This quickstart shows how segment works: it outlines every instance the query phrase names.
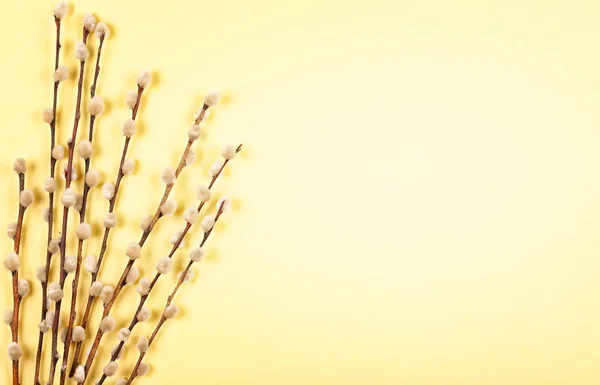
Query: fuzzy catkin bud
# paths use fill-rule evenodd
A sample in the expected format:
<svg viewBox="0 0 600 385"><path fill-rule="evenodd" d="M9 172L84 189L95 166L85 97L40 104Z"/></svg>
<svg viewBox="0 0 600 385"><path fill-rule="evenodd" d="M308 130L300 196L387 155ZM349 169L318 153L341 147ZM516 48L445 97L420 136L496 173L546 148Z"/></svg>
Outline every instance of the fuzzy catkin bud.
<svg viewBox="0 0 600 385"><path fill-rule="evenodd" d="M95 29L97 21L96 17L91 14L85 14L83 20L84 27L88 32L92 32Z"/></svg>
<svg viewBox="0 0 600 385"><path fill-rule="evenodd" d="M75 326L72 333L72 340L75 342L79 342L84 340L85 338L85 329L81 326Z"/></svg>
<svg viewBox="0 0 600 385"><path fill-rule="evenodd" d="M100 329L102 333L106 333L110 332L115 329L116 323L116 322L113 317L109 316L105 316L100 323L99 329Z"/></svg>
<svg viewBox="0 0 600 385"><path fill-rule="evenodd" d="M211 92L205 97L204 104L209 107L211 107L218 103L220 99L220 97L219 93L215 92Z"/></svg>
<svg viewBox="0 0 600 385"><path fill-rule="evenodd" d="M223 157L224 158L228 160L232 160L235 156L237 153L236 148L234 145L228 144L230 145L227 145L222 149L221 154Z"/></svg>
<svg viewBox="0 0 600 385"><path fill-rule="evenodd" d="M133 173L135 166L135 160L130 158L126 158L121 168L122 173L125 175L129 175Z"/></svg>
<svg viewBox="0 0 600 385"><path fill-rule="evenodd" d="M6 309L3 314L3 320L5 324L10 326L12 322L14 311L13 313L13 309Z"/></svg>
<svg viewBox="0 0 600 385"><path fill-rule="evenodd" d="M32 191L28 189L24 189L26 190L21 191L19 201L21 205L22 206L26 208L30 206L32 204L34 200L34 196Z"/></svg>
<svg viewBox="0 0 600 385"><path fill-rule="evenodd" d="M223 162L219 160L214 163L213 164L210 168L209 171L210 173L213 177L219 174L221 171L223 167Z"/></svg>
<svg viewBox="0 0 600 385"><path fill-rule="evenodd" d="M55 192L57 188L57 184L55 179L53 177L49 177L45 180L44 185L44 190L49 193L53 193Z"/></svg>
<svg viewBox="0 0 600 385"><path fill-rule="evenodd" d="M115 185L109 182L107 182L103 184L102 189L102 193L105 198L109 200L110 200L114 197L115 193Z"/></svg>
<svg viewBox="0 0 600 385"><path fill-rule="evenodd" d="M95 29L95 35L100 39L104 38L108 38L110 35L110 31L107 25L103 22L98 22Z"/></svg>
<svg viewBox="0 0 600 385"><path fill-rule="evenodd" d="M111 361L104 367L103 372L107 377L111 377L115 375L116 374L118 369L118 365L115 361Z"/></svg>
<svg viewBox="0 0 600 385"><path fill-rule="evenodd" d="M91 284L89 292L90 296L94 297L98 297L101 293L103 286L102 282L96 281Z"/></svg>
<svg viewBox="0 0 600 385"><path fill-rule="evenodd" d="M177 306L172 304L165 308L163 315L165 319L172 319L176 317L178 313L179 310Z"/></svg>
<svg viewBox="0 0 600 385"><path fill-rule="evenodd" d="M11 253L8 253L4 261L4 265L6 269L12 272L14 272L18 270L20 265L20 260L18 254L14 252L9 252Z"/></svg>
<svg viewBox="0 0 600 385"><path fill-rule="evenodd" d="M144 88L145 88L150 85L150 84L152 80L152 73L147 70L143 70L139 75L137 79L137 83L139 87Z"/></svg>
<svg viewBox="0 0 600 385"><path fill-rule="evenodd" d="M126 250L126 254L131 260L135 260L140 258L141 254L141 247L138 243L134 242L133 242L128 245L128 246Z"/></svg>
<svg viewBox="0 0 600 385"><path fill-rule="evenodd" d="M185 165L188 166L192 165L195 161L196 159L196 155L195 151L191 148L190 148L186 157Z"/></svg>
<svg viewBox="0 0 600 385"><path fill-rule="evenodd" d="M147 352L149 346L149 342L148 338L142 336L138 339L137 346L138 350L143 353Z"/></svg>
<svg viewBox="0 0 600 385"><path fill-rule="evenodd" d="M91 142L88 140L83 140L78 143L77 150L80 157L84 159L88 159L92 156L93 152L93 148Z"/></svg>
<svg viewBox="0 0 600 385"><path fill-rule="evenodd" d="M98 185L100 178L98 171L94 170L90 170L86 173L85 180L85 181L88 187L92 188Z"/></svg>
<svg viewBox="0 0 600 385"><path fill-rule="evenodd" d="M165 184L169 185L174 183L176 179L176 173L175 169L171 167L167 167L163 171L161 179Z"/></svg>
<svg viewBox="0 0 600 385"><path fill-rule="evenodd" d="M54 15L56 19L60 20L62 19L68 14L69 10L69 6L67 1L62 1L58 3L57 3L54 8Z"/></svg>
<svg viewBox="0 0 600 385"><path fill-rule="evenodd" d="M170 239L170 243L174 245L181 240L178 247L181 248L185 247L184 246L184 244L182 236L184 231L183 229L179 229L172 235Z"/></svg>
<svg viewBox="0 0 600 385"><path fill-rule="evenodd" d="M27 168L26 161L24 158L17 158L13 163L13 170L18 174L23 174L27 172Z"/></svg>
<svg viewBox="0 0 600 385"><path fill-rule="evenodd" d="M114 384L117 385L127 385L127 379L123 378L121 378Z"/></svg>
<svg viewBox="0 0 600 385"><path fill-rule="evenodd" d="M14 238L16 235L17 227L17 223L13 222L12 222L8 224L6 233L9 238L14 239Z"/></svg>
<svg viewBox="0 0 600 385"><path fill-rule="evenodd" d="M76 257L72 256L67 256L65 259L64 266L64 270L67 274L71 274L76 271L77 265L77 261Z"/></svg>
<svg viewBox="0 0 600 385"><path fill-rule="evenodd" d="M92 274L96 272L97 268L97 260L95 256L91 255L90 255L88 256L87 256L84 262L84 267L86 271Z"/></svg>
<svg viewBox="0 0 600 385"><path fill-rule="evenodd" d="M186 209L183 216L185 221L189 223L190 224L194 224L197 220L198 216L198 212L196 207L191 206Z"/></svg>
<svg viewBox="0 0 600 385"><path fill-rule="evenodd" d="M137 91L131 91L126 94L125 102L126 106L130 109L134 109L137 103L137 99L138 95Z"/></svg>
<svg viewBox="0 0 600 385"><path fill-rule="evenodd" d="M51 282L48 286L48 298L52 301L56 302L60 301L64 297L64 293L59 283L57 282Z"/></svg>
<svg viewBox="0 0 600 385"><path fill-rule="evenodd" d="M117 223L117 218L115 213L110 212L106 214L106 215L103 222L105 228L112 228L116 227Z"/></svg>
<svg viewBox="0 0 600 385"><path fill-rule="evenodd" d="M89 56L89 51L86 46L82 41L78 41L75 45L74 51L77 59L82 62L85 62Z"/></svg>
<svg viewBox="0 0 600 385"><path fill-rule="evenodd" d="M21 348L18 343L14 342L10 342L8 346L8 353L9 359L13 361L17 361L22 357L23 353L23 352Z"/></svg>
<svg viewBox="0 0 600 385"><path fill-rule="evenodd" d="M67 207L71 207L75 205L77 201L77 195L75 191L72 187L68 187L64 192L61 200L64 206Z"/></svg>
<svg viewBox="0 0 600 385"><path fill-rule="evenodd" d="M53 255L59 252L60 248L60 244L58 239L51 239L48 245L48 251Z"/></svg>
<svg viewBox="0 0 600 385"><path fill-rule="evenodd" d="M165 216L171 215L175 212L177 208L177 204L174 200L168 199L160 208L162 215Z"/></svg>
<svg viewBox="0 0 600 385"><path fill-rule="evenodd" d="M68 79L69 72L67 67L63 65L61 65L55 70L53 78L55 83L60 83Z"/></svg>
<svg viewBox="0 0 600 385"><path fill-rule="evenodd" d="M158 261L156 266L157 270L160 274L166 274L169 272L172 265L172 260L168 257L163 257Z"/></svg>
<svg viewBox="0 0 600 385"><path fill-rule="evenodd" d="M59 145L55 145L52 150L51 156L52 154L53 159L58 160L59 160L63 159L65 155L65 151L63 146Z"/></svg>
<svg viewBox="0 0 600 385"><path fill-rule="evenodd" d="M151 215L147 215L143 217L140 222L140 228L144 231L146 231L150 226L152 220L152 216Z"/></svg>
<svg viewBox="0 0 600 385"><path fill-rule="evenodd" d="M54 120L54 113L52 108L46 108L43 110L43 114L42 114L44 122L49 124L53 122Z"/></svg>
<svg viewBox="0 0 600 385"><path fill-rule="evenodd" d="M93 116L98 116L104 112L105 106L104 100L99 96L95 95L90 101L88 107L88 112Z"/></svg>
<svg viewBox="0 0 600 385"><path fill-rule="evenodd" d="M46 273L46 267L44 266L40 266L36 268L36 279L41 282L43 283L46 282L47 278Z"/></svg>
<svg viewBox="0 0 600 385"><path fill-rule="evenodd" d="M217 205L217 209L219 209L224 213L229 211L230 210L232 206L232 202L230 198L226 196L223 196L218 200Z"/></svg>
<svg viewBox="0 0 600 385"><path fill-rule="evenodd" d="M99 296L100 300L105 304L109 303L113 298L114 294L114 290L112 286L108 285L107 285L102 288L102 289Z"/></svg>
<svg viewBox="0 0 600 385"><path fill-rule="evenodd" d="M79 240L83 240L88 239L91 235L91 226L87 223L84 222L79 224L76 230L76 235Z"/></svg>
<svg viewBox="0 0 600 385"><path fill-rule="evenodd" d="M199 125L195 124L191 126L188 132L188 138L193 141L198 140L201 134L201 129Z"/></svg>
<svg viewBox="0 0 600 385"><path fill-rule="evenodd" d="M138 293L142 296L148 295L149 291L150 291L151 283L147 278L143 278L139 281L137 289Z"/></svg>
<svg viewBox="0 0 600 385"><path fill-rule="evenodd" d="M131 331L127 328L121 328L118 333L118 339L123 342L127 342L131 333Z"/></svg>
<svg viewBox="0 0 600 385"><path fill-rule="evenodd" d="M192 249L190 253L190 259L194 262L200 262L204 254L204 250L200 247L195 247L197 248Z"/></svg>
<svg viewBox="0 0 600 385"><path fill-rule="evenodd" d="M138 268L134 266L133 266L129 272L126 277L126 283L129 284L133 284L138 280L140 273Z"/></svg>
<svg viewBox="0 0 600 385"><path fill-rule="evenodd" d="M183 279L183 283L185 283L189 282L193 279L194 275L194 271L192 269L188 269ZM181 277L185 271L185 270L179 273L177 278L180 279L181 279Z"/></svg>
<svg viewBox="0 0 600 385"><path fill-rule="evenodd" d="M25 279L19 279L18 282L18 293L21 298L22 298L28 295L30 290L30 286L28 281Z"/></svg>
<svg viewBox="0 0 600 385"><path fill-rule="evenodd" d="M124 136L128 137L132 137L136 132L136 124L134 120L132 119L128 119L124 122L122 130Z"/></svg>
<svg viewBox="0 0 600 385"><path fill-rule="evenodd" d="M143 307L138 313L136 316L136 319L140 322L144 322L148 321L151 316L151 311L149 308L145 307Z"/></svg>
<svg viewBox="0 0 600 385"><path fill-rule="evenodd" d="M73 374L73 379L78 383L83 383L85 379L85 369L83 365L79 365L76 369L74 375Z"/></svg>
<svg viewBox="0 0 600 385"><path fill-rule="evenodd" d="M148 373L150 368L149 365L143 362L141 362L137 370L137 375L140 376L144 376Z"/></svg>
<svg viewBox="0 0 600 385"><path fill-rule="evenodd" d="M201 227L205 233L210 231L214 227L215 221L215 217L211 215L208 215L204 217L201 222Z"/></svg>

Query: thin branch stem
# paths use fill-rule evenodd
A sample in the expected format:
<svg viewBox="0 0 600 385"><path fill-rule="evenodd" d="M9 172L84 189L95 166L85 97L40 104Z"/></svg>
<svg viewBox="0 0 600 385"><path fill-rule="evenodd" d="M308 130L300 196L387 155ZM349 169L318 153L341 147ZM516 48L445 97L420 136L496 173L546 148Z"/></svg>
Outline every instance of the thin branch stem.
<svg viewBox="0 0 600 385"><path fill-rule="evenodd" d="M55 145L56 131L57 110L58 90L60 82L56 80L53 85L53 119L50 125L50 169L49 176L55 179L55 169L56 161L52 155L52 151ZM45 280L41 284L42 288L41 309L41 323L45 318L48 310L47 303L47 289L51 263L53 254L50 251L46 250ZM38 342L36 357L34 380L34 385L41 385L40 374L42 351L45 332L39 331ZM49 191L48 216L48 232L46 245L48 246L53 237L54 203L54 193ZM59 59L61 46L60 42L61 22L59 18L55 17L56 32L55 64L54 68L57 72L59 65Z"/></svg>

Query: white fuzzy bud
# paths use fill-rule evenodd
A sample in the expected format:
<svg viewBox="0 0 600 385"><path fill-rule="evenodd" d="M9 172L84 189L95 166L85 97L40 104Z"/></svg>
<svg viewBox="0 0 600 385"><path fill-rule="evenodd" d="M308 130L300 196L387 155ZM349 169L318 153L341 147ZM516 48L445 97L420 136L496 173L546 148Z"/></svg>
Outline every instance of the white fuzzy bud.
<svg viewBox="0 0 600 385"><path fill-rule="evenodd" d="M135 160L130 158L126 158L121 168L122 173L125 175L129 175L133 173L135 166Z"/></svg>
<svg viewBox="0 0 600 385"><path fill-rule="evenodd" d="M166 319L172 319L176 317L179 311L177 306L172 304L165 308L163 315Z"/></svg>
<svg viewBox="0 0 600 385"><path fill-rule="evenodd" d="M196 155L195 151L191 148L190 148L186 157L185 165L188 166L192 165L195 161L196 159Z"/></svg>
<svg viewBox="0 0 600 385"><path fill-rule="evenodd" d="M64 297L64 293L59 283L57 282L51 282L48 286L48 292L47 296L51 301L56 302L60 301Z"/></svg>
<svg viewBox="0 0 600 385"><path fill-rule="evenodd" d="M88 239L91 235L91 226L87 223L84 222L79 224L76 230L76 235L78 239L83 240Z"/></svg>
<svg viewBox="0 0 600 385"><path fill-rule="evenodd" d="M54 120L54 113L52 108L45 108L42 114L44 122L49 124L53 122Z"/></svg>
<svg viewBox="0 0 600 385"><path fill-rule="evenodd" d="M140 273L138 268L134 266L133 266L129 272L126 277L126 283L129 284L133 284L138 280Z"/></svg>
<svg viewBox="0 0 600 385"><path fill-rule="evenodd" d="M139 338L137 343L137 347L139 351L144 353L147 352L149 346L149 342L148 338L142 336L142 337Z"/></svg>
<svg viewBox="0 0 600 385"><path fill-rule="evenodd" d="M48 245L48 251L53 255L59 252L60 250L60 246L59 239L51 239Z"/></svg>
<svg viewBox="0 0 600 385"><path fill-rule="evenodd" d="M168 167L163 170L163 171L161 179L165 184L169 185L174 183L176 179L176 171L173 167Z"/></svg>
<svg viewBox="0 0 600 385"><path fill-rule="evenodd" d="M193 141L198 140L201 134L201 129L199 125L195 124L191 126L188 132L188 138Z"/></svg>
<svg viewBox="0 0 600 385"><path fill-rule="evenodd" d="M85 329L81 326L75 326L72 333L72 340L75 342L79 342L84 340L85 338Z"/></svg>
<svg viewBox="0 0 600 385"><path fill-rule="evenodd" d="M47 333L52 327L45 319L38 324L38 329L43 333Z"/></svg>
<svg viewBox="0 0 600 385"><path fill-rule="evenodd" d="M166 274L170 271L172 264L172 260L168 257L163 257L158 261L156 266L157 270L160 274Z"/></svg>
<svg viewBox="0 0 600 385"><path fill-rule="evenodd" d="M77 201L77 194L73 188L69 186L64 192L61 200L64 206L67 207L71 207L75 205Z"/></svg>
<svg viewBox="0 0 600 385"><path fill-rule="evenodd" d="M181 240L178 247L181 248L185 247L184 246L184 243L182 237L184 231L183 229L179 229L172 235L170 239L170 243L174 245Z"/></svg>
<svg viewBox="0 0 600 385"><path fill-rule="evenodd" d="M146 88L151 83L152 79L152 73L147 70L143 70L139 75L137 79L137 83L139 87L144 88Z"/></svg>
<svg viewBox="0 0 600 385"><path fill-rule="evenodd" d="M95 95L90 101L88 107L88 112L93 116L98 116L102 114L104 112L105 106L104 100L99 96Z"/></svg>
<svg viewBox="0 0 600 385"><path fill-rule="evenodd" d="M118 365L115 361L111 361L104 367L103 372L107 377L111 377L115 375L116 374L118 369Z"/></svg>
<svg viewBox="0 0 600 385"><path fill-rule="evenodd" d="M4 261L4 265L9 271L14 272L18 270L20 265L20 259L17 253L13 252L9 252L11 253L8 253Z"/></svg>
<svg viewBox="0 0 600 385"><path fill-rule="evenodd" d="M23 353L23 352L21 348L18 343L14 342L10 342L8 346L8 353L9 359L13 361L17 361L22 357Z"/></svg>
<svg viewBox="0 0 600 385"><path fill-rule="evenodd" d="M21 298L22 298L28 295L30 290L30 285L27 279L19 279L18 282L18 293Z"/></svg>
<svg viewBox="0 0 600 385"><path fill-rule="evenodd" d="M118 333L118 339L123 342L127 342L131 333L131 331L127 328L121 328Z"/></svg>
<svg viewBox="0 0 600 385"><path fill-rule="evenodd" d="M150 369L149 365L143 362L138 366L137 373L137 375L140 376L144 376L148 373Z"/></svg>
<svg viewBox="0 0 600 385"><path fill-rule="evenodd" d="M110 353L111 357L114 356L117 351L118 350L119 350L116 359L121 359L123 355L124 349L120 348L122 349L119 348L119 344L118 344L112 348Z"/></svg>
<svg viewBox="0 0 600 385"><path fill-rule="evenodd" d="M121 378L117 381L116 381L115 385L127 385L127 379L123 378Z"/></svg>
<svg viewBox="0 0 600 385"><path fill-rule="evenodd" d="M62 65L58 67L54 73L53 79L55 83L60 83L68 79L69 72L67 67L63 65Z"/></svg>
<svg viewBox="0 0 600 385"><path fill-rule="evenodd" d="M190 224L194 224L197 220L198 216L198 212L196 207L191 206L186 209L183 216L185 221L189 223Z"/></svg>
<svg viewBox="0 0 600 385"><path fill-rule="evenodd" d="M14 315L13 309L5 309L3 315L3 320L5 324L10 326L12 323L13 317L13 313Z"/></svg>
<svg viewBox="0 0 600 385"><path fill-rule="evenodd" d="M177 207L177 203L173 200L169 199L162 205L161 205L160 209L163 216L166 216L171 215L176 211Z"/></svg>
<svg viewBox="0 0 600 385"><path fill-rule="evenodd" d="M112 228L116 227L117 223L117 218L115 213L110 212L106 214L106 215L103 222L104 227L108 228Z"/></svg>
<svg viewBox="0 0 600 385"><path fill-rule="evenodd" d="M211 107L218 103L220 99L220 97L219 93L215 92L211 92L205 97L204 104L209 107Z"/></svg>
<svg viewBox="0 0 600 385"><path fill-rule="evenodd" d="M94 15L90 14L85 14L83 20L84 27L88 32L92 32L95 29L97 21L96 17Z"/></svg>
<svg viewBox="0 0 600 385"><path fill-rule="evenodd" d="M102 333L106 333L110 332L115 329L116 323L116 322L114 318L110 316L105 316L100 323L100 327L99 327Z"/></svg>
<svg viewBox="0 0 600 385"><path fill-rule="evenodd" d="M83 365L79 365L76 369L74 375L73 374L73 379L78 383L82 383L84 382L86 377L85 374L85 369Z"/></svg>
<svg viewBox="0 0 600 385"><path fill-rule="evenodd" d="M147 278L142 278L139 282L137 288L138 293L142 296L148 295L149 291L150 291L151 283Z"/></svg>
<svg viewBox="0 0 600 385"><path fill-rule="evenodd" d="M189 269L183 279L183 283L187 283L191 281L193 279L194 275L194 271L191 269ZM182 274L186 271L184 270L179 273L177 277L179 279L181 279Z"/></svg>
<svg viewBox="0 0 600 385"><path fill-rule="evenodd" d="M192 249L190 253L190 259L194 262L200 262L204 254L204 250L200 247L195 247L197 248Z"/></svg>
<svg viewBox="0 0 600 385"><path fill-rule="evenodd" d="M216 176L222 170L223 166L223 162L219 160L214 163L211 166L209 170L209 171L212 176Z"/></svg>
<svg viewBox="0 0 600 385"><path fill-rule="evenodd" d="M131 136L135 135L136 131L137 130L135 121L133 119L129 119L124 122L122 130L124 136L129 137L133 137Z"/></svg>
<svg viewBox="0 0 600 385"><path fill-rule="evenodd" d="M13 222L12 222L8 224L6 233L9 238L14 239L14 238L16 235L17 227L17 223Z"/></svg>
<svg viewBox="0 0 600 385"><path fill-rule="evenodd" d="M107 182L103 184L102 189L102 193L105 198L109 200L110 200L114 197L115 193L115 185L109 182Z"/></svg>
<svg viewBox="0 0 600 385"><path fill-rule="evenodd" d="M77 267L77 261L76 257L72 256L67 256L65 259L64 266L64 270L67 274L71 274L76 271Z"/></svg>
<svg viewBox="0 0 600 385"><path fill-rule="evenodd" d="M46 267L44 266L40 266L36 268L36 279L41 282L43 283L46 282L47 278L46 273Z"/></svg>
<svg viewBox="0 0 600 385"><path fill-rule="evenodd" d="M22 206L26 208L30 206L32 204L34 200L34 196L32 191L28 189L24 189L26 190L21 191L19 201L21 205Z"/></svg>
<svg viewBox="0 0 600 385"><path fill-rule="evenodd" d="M147 215L143 217L140 222L140 228L144 231L146 231L150 226L152 220L152 216L151 215Z"/></svg>
<svg viewBox="0 0 600 385"><path fill-rule="evenodd" d="M233 145L229 144L230 145L227 145L222 149L221 154L223 157L224 158L228 160L232 160L235 156L237 153L237 147Z"/></svg>
<svg viewBox="0 0 600 385"><path fill-rule="evenodd" d="M92 156L93 152L93 148L91 142L88 140L83 140L78 143L77 150L80 157L84 159L88 159Z"/></svg>
<svg viewBox="0 0 600 385"><path fill-rule="evenodd" d="M54 15L57 19L61 20L62 19L68 14L69 10L69 6L68 2L64 1L60 1L62 2L57 3L54 8Z"/></svg>
<svg viewBox="0 0 600 385"><path fill-rule="evenodd" d="M88 187L92 188L98 185L100 178L98 171L94 170L90 170L86 173L85 180L85 181Z"/></svg>
<svg viewBox="0 0 600 385"><path fill-rule="evenodd" d="M98 38L102 39L103 38L108 38L110 35L110 31L107 25L103 22L98 22L95 29L95 34Z"/></svg>
<svg viewBox="0 0 600 385"><path fill-rule="evenodd" d="M71 169L71 181L73 181L77 179L78 177L77 171L75 166L74 165ZM66 180L68 169L67 164L65 163L63 171L63 173L61 176L62 178Z"/></svg>
<svg viewBox="0 0 600 385"><path fill-rule="evenodd" d="M92 255L88 255L84 261L84 267L86 271L92 274L96 272L97 268L97 258Z"/></svg>
<svg viewBox="0 0 600 385"><path fill-rule="evenodd" d="M107 285L102 288L102 289L99 296L100 300L105 304L109 303L113 298L114 294L114 290L112 286L108 285Z"/></svg>
<svg viewBox="0 0 600 385"><path fill-rule="evenodd" d="M57 188L57 184L55 179L51 177L49 177L45 180L44 185L44 190L49 193L53 193L55 192Z"/></svg>
<svg viewBox="0 0 600 385"><path fill-rule="evenodd" d="M215 217L211 215L208 215L204 217L201 222L201 227L205 233L209 232L214 227L215 221Z"/></svg>
<svg viewBox="0 0 600 385"><path fill-rule="evenodd" d="M90 296L94 297L98 297L101 294L103 286L102 282L96 281L91 284L89 292Z"/></svg>
<svg viewBox="0 0 600 385"><path fill-rule="evenodd" d="M138 313L136 316L136 319L140 322L144 322L148 321L151 316L151 311L149 308L145 307L143 307Z"/></svg>
<svg viewBox="0 0 600 385"><path fill-rule="evenodd" d="M65 155L65 151L63 146L59 145L55 145L52 150L52 156L55 160L59 160L63 159Z"/></svg>
<svg viewBox="0 0 600 385"><path fill-rule="evenodd" d="M138 243L134 242L131 242L128 246L126 250L126 254L131 260L135 260L140 258L141 254L141 247Z"/></svg>
<svg viewBox="0 0 600 385"><path fill-rule="evenodd" d="M131 91L126 94L125 102L126 106L130 109L134 109L137 103L137 98L138 92L136 91Z"/></svg>
<svg viewBox="0 0 600 385"><path fill-rule="evenodd" d="M75 52L75 56L79 61L84 62L86 61L89 56L89 51L86 46L82 41L78 41L75 45L74 52Z"/></svg>
<svg viewBox="0 0 600 385"><path fill-rule="evenodd" d="M17 158L13 163L13 170L18 174L23 174L27 172L27 167L26 160L23 158Z"/></svg>
<svg viewBox="0 0 600 385"><path fill-rule="evenodd" d="M231 211L232 203L232 202L230 198L226 196L223 196L218 200L217 205L217 209L219 209L224 213L229 211L230 209Z"/></svg>

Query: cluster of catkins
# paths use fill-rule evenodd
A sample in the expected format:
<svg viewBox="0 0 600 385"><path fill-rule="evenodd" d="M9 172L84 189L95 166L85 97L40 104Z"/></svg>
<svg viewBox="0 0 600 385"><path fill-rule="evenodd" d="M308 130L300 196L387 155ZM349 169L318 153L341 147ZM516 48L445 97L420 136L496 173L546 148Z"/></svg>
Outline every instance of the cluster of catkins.
<svg viewBox="0 0 600 385"><path fill-rule="evenodd" d="M199 245L190 252L186 268L179 273L178 280L167 300L155 329L149 337L141 337L136 343L140 355L130 374L115 381L120 385L132 383L137 377L145 375L150 368L143 360L162 325L177 315L178 310L173 301L182 284L189 281L193 275L192 265L202 259L204 245L222 214L230 209L231 203L227 197L221 197L216 206L216 212L199 220L200 213L211 197L211 189L227 165L241 149L241 146L225 146L221 152L222 158L210 167L211 180L208 184L199 186L195 194L199 202L183 212L184 228L173 235L171 253L157 261L153 279L141 278L135 262L143 256L142 248L160 218L175 213L178 203L168 198L182 170L196 159L192 144L200 138L201 126L210 110L220 100L217 92L207 95L187 133L186 145L176 168L167 167L162 174L165 190L154 214L144 217L140 223L142 234L138 241L130 243L124 252L125 266L113 285L104 283L98 277L110 238L110 231L117 226L116 200L125 176L135 171L135 161L127 156L128 147L136 132L136 118L143 94L152 82L152 74L145 70L137 77L137 90L127 94L125 99L132 116L121 126L124 139L119 166L114 181L106 182L101 186L102 195L108 200L108 211L102 222L102 243L97 255L83 255L83 243L94 234L86 218L89 190L100 186L100 173L92 168L94 127L96 121L104 112L104 100L96 94L100 71L101 52L105 41L109 36L109 28L89 13L83 18L82 39L75 44L74 53L79 63L77 95L72 133L68 141L68 149L56 143L57 104L59 87L68 77L68 68L59 64L61 44L61 22L69 12L69 5L62 1L53 8L56 28L56 53L53 84L53 106L43 111L43 119L49 126L50 137L49 156L50 174L42 185L48 196L48 205L44 212L44 219L48 225L46 263L35 270L42 295L38 343L35 358L34 384L52 384L56 381L62 385L71 379L78 384L85 384L99 349L105 341L103 337L117 329L117 321L109 314L124 286L138 283L139 305L128 324L117 331L117 345L113 348L109 362L104 364L101 377L94 382L101 384L118 373L118 361L136 324L149 321L151 313L146 301L161 276L170 273L174 256L191 227L198 222L204 233ZM19 276L21 236L27 209L33 203L34 195L31 190L25 188L26 161L20 157L14 163L13 168L19 179L19 207L17 221L8 225L7 234L13 241L14 249L5 256L4 265L12 277L13 307L4 311L4 322L11 328L12 340L8 346L8 356L12 363L12 385L20 384L20 362L24 351L19 342L19 314L21 301L30 293L30 283ZM86 138L78 140L84 79L87 61L90 56L87 44L90 36L95 36L99 41L96 61L87 109L89 124ZM91 276L86 300L78 304L77 297L82 269ZM64 180L64 191L60 197L63 210L60 218L54 219L55 201L59 180ZM75 161L83 162L84 170L81 193L71 184L77 177ZM90 323L90 314L96 304L103 306L102 319L94 329ZM50 357L48 381L40 379L44 353ZM65 166L60 179L55 176L56 162L66 157ZM77 237L77 249L67 254L68 235ZM79 223L74 230L68 228L69 214L79 215ZM62 314L68 314L66 325L60 325L62 304L69 299L69 303ZM83 345L88 337L90 346L86 354L82 354ZM50 272L58 270L59 279L53 279ZM84 312L77 312L78 306L85 303ZM61 225L60 229L53 228L55 222ZM46 334L51 341L44 344ZM102 276L103 281L112 279Z"/></svg>

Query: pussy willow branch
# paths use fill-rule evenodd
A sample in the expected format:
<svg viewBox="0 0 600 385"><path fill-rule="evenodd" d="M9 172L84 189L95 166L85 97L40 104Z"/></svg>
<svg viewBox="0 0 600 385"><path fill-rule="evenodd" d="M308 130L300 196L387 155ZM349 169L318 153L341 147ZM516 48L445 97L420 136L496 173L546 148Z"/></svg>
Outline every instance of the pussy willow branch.
<svg viewBox="0 0 600 385"><path fill-rule="evenodd" d="M69 143L69 152L67 165L67 169L65 173L65 189L70 187L72 180L72 173L74 150L81 113L81 105L83 86L83 82L86 60L81 61L77 92L77 96L74 121L71 139ZM54 378L57 364L59 359L58 350L58 330L62 300L55 302L55 311L52 329L52 357L50 365L50 373L48 383L50 385L54 384ZM67 228L69 213L69 207L65 206L63 211L62 228L60 243L60 286L64 291L64 285L67 275L65 268ZM89 33L85 27L83 29L83 43L86 44Z"/></svg>
<svg viewBox="0 0 600 385"><path fill-rule="evenodd" d="M50 169L49 176L55 178L55 169L56 161L52 155L52 151L55 145L58 90L60 82L55 80L53 87L53 119L50 125ZM41 310L41 321L44 321L48 310L47 303L47 290L50 267L53 254L47 250L46 256L45 275L46 279L41 283L42 287ZM39 377L40 373L41 361L43 344L45 332L40 331L38 338L38 343L36 356L34 380L34 385L42 385ZM54 193L49 191L48 216L48 233L46 246L49 244L53 237L54 200ZM55 17L56 30L55 69L57 72L59 65L59 59L61 46L60 41L61 23L61 19Z"/></svg>
<svg viewBox="0 0 600 385"><path fill-rule="evenodd" d="M185 268L172 292L169 296L165 305L165 309L170 306L190 269L195 262L191 259ZM137 361L126 384L126 385L130 385L138 375L138 370L147 352L140 351L140 353ZM163 310L160 320L151 335L148 346L151 346L161 328L167 320ZM201 243L200 242L200 247L202 247L212 232L223 212L223 204L221 204L215 216L215 223L211 229L205 234Z"/></svg>
<svg viewBox="0 0 600 385"><path fill-rule="evenodd" d="M13 300L13 315L11 325L12 342L18 343L19 339L19 317L21 298L19 294L18 287L19 276L18 269L16 269L12 272ZM19 206L16 233L14 239L14 252L18 255L20 251L20 245L22 230L24 216L26 208L19 201ZM19 360L12 360L12 381L13 385L20 385L19 374ZM19 181L19 198L24 189L25 181L25 177L24 173L18 173Z"/></svg>
<svg viewBox="0 0 600 385"><path fill-rule="evenodd" d="M68 361L73 329L76 316L77 298L80 274L82 258L83 245L84 239L78 239L77 262L75 273L72 284L72 288L70 310L66 337L63 350L60 385L64 385L67 377L67 365ZM105 35L99 36L99 44L97 56L93 83L90 92L90 100L93 99L96 93L97 84L100 71L100 63L103 44L105 39ZM87 204L87 200L90 188L88 184L84 183L82 200L82 204L80 212L80 223L84 223L85 219ZM88 141L92 144L96 115L90 113ZM85 168L84 175L87 175L90 168L91 157L85 158Z"/></svg>
<svg viewBox="0 0 600 385"><path fill-rule="evenodd" d="M175 173L175 182L166 185L164 194L158 207L147 229L143 233L138 243L141 248L159 219L162 217L161 206L166 202L175 183L178 177L185 165L189 151L194 141L189 139L182 155L178 166ZM111 310L119 294L126 283L126 278L135 262L135 259L130 259L127 263L117 284L114 289L114 293L112 299L104 305L104 310L101 318L109 316ZM102 338L104 334L99 326L95 338L85 363L84 370L85 376L84 381L78 383L83 384L87 379L90 368L94 360ZM195 124L199 124L203 119L208 107L205 103L200 113L196 119Z"/></svg>
<svg viewBox="0 0 600 385"><path fill-rule="evenodd" d="M115 185L115 190L114 195L109 202L109 214L114 211L116 201L120 185L124 175L122 168L125 161L131 137L125 137L125 139ZM96 266L96 270L91 274L91 278L90 287L96 280L105 254L107 249L108 239L111 228L109 227L105 227L102 243ZM78 366L83 344L83 341L77 342L69 374L69 377L73 377L75 370ZM89 294L81 325L86 330L88 323L95 297ZM139 108L141 102L141 98L144 88L138 86L138 90L136 103L132 111L132 120L136 119Z"/></svg>
<svg viewBox="0 0 600 385"><path fill-rule="evenodd" d="M140 301L138 307L131 320L128 329L131 333L139 321L137 315L143 307L148 297L157 283L157 282L162 274L158 271L151 283L147 294L140 297ZM192 226L192 224L186 221L186 225L183 231L173 246L167 257L172 258L186 235ZM223 171L230 159L225 159L219 171L213 177L208 187L209 191ZM125 343L124 341L120 341L113 353L111 357L111 361L118 361L120 353ZM97 383L97 385L102 385L107 378L106 374L103 373L100 379ZM197 208L197 212L200 213L206 202L202 201ZM200 245L202 248L209 236L205 237ZM237 152L241 151L242 145L240 145L235 151Z"/></svg>

